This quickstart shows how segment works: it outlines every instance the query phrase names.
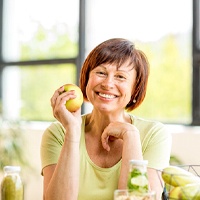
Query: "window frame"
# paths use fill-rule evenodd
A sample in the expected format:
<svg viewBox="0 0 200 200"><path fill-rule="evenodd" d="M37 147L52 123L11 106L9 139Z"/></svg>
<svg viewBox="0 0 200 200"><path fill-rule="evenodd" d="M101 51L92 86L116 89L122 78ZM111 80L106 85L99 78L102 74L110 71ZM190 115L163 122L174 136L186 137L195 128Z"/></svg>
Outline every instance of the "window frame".
<svg viewBox="0 0 200 200"><path fill-rule="evenodd" d="M198 0L193 0L193 19L192 38L192 70L193 68L192 77L192 121L191 125L200 125L200 29L199 31L200 25L200 18L199 20L200 14L200 1Z"/></svg>
<svg viewBox="0 0 200 200"><path fill-rule="evenodd" d="M85 54L85 0L79 0L79 25L78 23L79 29L78 49L78 53L77 57L57 59L53 59L35 60L15 61L11 62L7 62L3 60L2 51L2 45L3 25L3 5L5 0L0 0L0 50L0 103L2 99L2 84L3 86L2 78L2 74L3 70L5 67L18 66L24 67L28 66L32 66L37 67L41 65L45 65L64 64L73 64L76 66L77 70L77 75L76 79L78 84L81 67L84 60ZM84 112L85 108L83 104L82 108L82 112Z"/></svg>

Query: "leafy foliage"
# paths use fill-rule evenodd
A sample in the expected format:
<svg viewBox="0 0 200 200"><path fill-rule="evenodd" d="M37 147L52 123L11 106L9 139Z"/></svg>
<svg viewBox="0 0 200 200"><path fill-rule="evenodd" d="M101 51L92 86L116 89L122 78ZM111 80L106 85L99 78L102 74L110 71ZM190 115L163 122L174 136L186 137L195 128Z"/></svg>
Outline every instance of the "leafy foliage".
<svg viewBox="0 0 200 200"><path fill-rule="evenodd" d="M23 135L23 130L22 130L20 125L19 122L15 121L10 121L0 120L0 153L1 157L0 162L0 170L2 170L4 166L9 165L22 165L24 166L29 165L25 156L24 149L25 143Z"/></svg>
<svg viewBox="0 0 200 200"><path fill-rule="evenodd" d="M164 122L170 123L174 123L174 122L183 124L186 123L190 123L191 119L191 75L192 71L191 62L191 45L189 39L188 41L189 36L182 37L174 35L169 36L164 38L160 41L155 42L149 44L139 43L139 47L146 53L149 59L150 67L150 75L147 92L145 100L141 106L134 112L134 114L142 116L153 119L157 119Z"/></svg>
<svg viewBox="0 0 200 200"><path fill-rule="evenodd" d="M51 96L52 96L54 91L62 85L66 83L75 83L76 77L76 69L74 65L70 64L64 64L62 65L44 66L36 67L29 67L21 69L21 84L22 90L21 97L22 101L21 114L21 119L26 120L36 120L34 121L41 120L45 120L49 121L54 119L52 113L50 101Z"/></svg>
<svg viewBox="0 0 200 200"><path fill-rule="evenodd" d="M31 66L21 67L21 97L22 101L21 106L21 114L20 118L24 120L41 120L48 121L54 119L52 113L50 103L50 99L56 89L62 85L69 83L76 83L76 66L72 64L54 64L50 65ZM69 38L67 34L68 29L66 25L60 24L53 26L50 30L46 30L39 24L37 24L37 29L30 42L21 44L21 59L26 60L54 58L69 58L77 56L78 49L78 45Z"/></svg>
<svg viewBox="0 0 200 200"><path fill-rule="evenodd" d="M35 32L29 42L25 42L20 44L21 53L20 51L21 60L37 60L51 58L67 58L76 57L78 53L78 47L77 43L73 41L69 38L67 33L68 29L66 25L61 25L59 24L54 26L50 29L49 30L45 30L43 26L40 24L36 24L37 28Z"/></svg>

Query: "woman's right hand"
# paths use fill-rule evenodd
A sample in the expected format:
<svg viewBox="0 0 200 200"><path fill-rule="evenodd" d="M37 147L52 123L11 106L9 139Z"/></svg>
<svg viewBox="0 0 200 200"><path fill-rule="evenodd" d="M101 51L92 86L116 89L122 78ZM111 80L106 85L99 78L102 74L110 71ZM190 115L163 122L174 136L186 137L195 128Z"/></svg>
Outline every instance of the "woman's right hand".
<svg viewBox="0 0 200 200"><path fill-rule="evenodd" d="M74 128L80 128L81 124L81 109L80 109L75 112L69 112L66 108L65 104L69 99L73 99L76 98L76 95L75 95L73 90L67 92L64 90L64 86L61 86L60 88L55 91L51 99L51 105L53 110L53 114L56 119L61 123L66 130L74 130Z"/></svg>

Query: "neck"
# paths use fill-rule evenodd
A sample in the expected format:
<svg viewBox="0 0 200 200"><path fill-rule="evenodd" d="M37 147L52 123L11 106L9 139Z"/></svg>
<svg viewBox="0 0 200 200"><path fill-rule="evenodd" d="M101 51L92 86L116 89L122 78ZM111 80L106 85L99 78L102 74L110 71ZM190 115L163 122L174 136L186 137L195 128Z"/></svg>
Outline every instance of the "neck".
<svg viewBox="0 0 200 200"><path fill-rule="evenodd" d="M131 123L131 120L129 115L124 111L121 113L116 114L114 115L109 113L108 115L107 113L105 114L99 113L98 111L94 110L89 114L87 115L86 124L86 132L90 132L91 131L96 134L100 134L101 135L106 126L107 126L112 122L118 121L119 122L126 122Z"/></svg>

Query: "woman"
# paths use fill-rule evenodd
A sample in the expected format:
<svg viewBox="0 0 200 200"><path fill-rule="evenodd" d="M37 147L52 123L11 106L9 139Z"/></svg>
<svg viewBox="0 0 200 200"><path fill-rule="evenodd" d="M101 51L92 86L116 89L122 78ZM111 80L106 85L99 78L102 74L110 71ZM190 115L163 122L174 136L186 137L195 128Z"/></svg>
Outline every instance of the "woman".
<svg viewBox="0 0 200 200"><path fill-rule="evenodd" d="M93 106L92 112L81 116L80 109L78 111L71 113L65 108L65 102L76 97L74 91L64 92L63 86L56 90L51 99L51 105L53 109L53 113L57 121L51 124L44 133L42 140L41 147L42 173L44 177L44 200L112 200L113 196L114 190L118 188L122 189L127 187L127 177L129 169L129 160L134 159L142 160L143 159L148 160L148 176L150 188L157 192L157 199L161 199L163 189L156 169L161 169L169 165L171 145L171 137L166 131L164 125L160 123L139 118L127 112L133 110L141 104L145 97L149 72L149 66L148 61L144 53L134 47L133 43L125 39L116 38L105 41L92 50L84 62L80 76L80 87L83 93L85 101L89 101Z"/></svg>

